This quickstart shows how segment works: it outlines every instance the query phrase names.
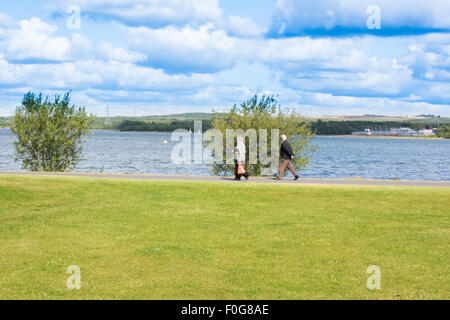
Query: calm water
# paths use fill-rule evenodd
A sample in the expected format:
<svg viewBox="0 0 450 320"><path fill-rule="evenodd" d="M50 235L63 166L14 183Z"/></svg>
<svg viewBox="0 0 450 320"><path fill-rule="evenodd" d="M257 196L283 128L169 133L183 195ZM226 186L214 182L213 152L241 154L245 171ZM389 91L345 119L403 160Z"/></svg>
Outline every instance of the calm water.
<svg viewBox="0 0 450 320"><path fill-rule="evenodd" d="M307 169L302 173L302 177L331 178L349 178L356 177L380 179L424 180L443 181L450 181L450 140L395 139L373 138L339 138L317 137L314 142L318 145L319 152L315 154ZM172 148L176 143L170 141L170 133L141 133L102 131L94 131L92 137L84 143L84 156L85 160L80 163L77 171L90 172L100 172L104 167L104 172L119 173L177 174L202 175L210 175L206 165L173 165L170 158ZM14 149L13 145L14 137L9 129L0 129L0 171L11 171L20 170L20 164L14 161ZM163 144L164 139L169 141L168 145Z"/></svg>

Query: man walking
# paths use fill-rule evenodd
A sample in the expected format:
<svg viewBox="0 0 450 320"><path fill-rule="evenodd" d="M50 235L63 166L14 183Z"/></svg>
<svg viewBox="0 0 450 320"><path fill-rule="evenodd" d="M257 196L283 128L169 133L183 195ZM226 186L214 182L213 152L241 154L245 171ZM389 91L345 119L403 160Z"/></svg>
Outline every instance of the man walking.
<svg viewBox="0 0 450 320"><path fill-rule="evenodd" d="M281 135L281 140L282 142L280 150L280 155L281 157L279 169L279 175L276 180L282 180L284 176L285 170L287 168L292 172L294 176L294 180L298 180L300 178L299 177L295 169L292 164L292 159L293 161L294 155L291 146L289 142L287 139L286 135Z"/></svg>

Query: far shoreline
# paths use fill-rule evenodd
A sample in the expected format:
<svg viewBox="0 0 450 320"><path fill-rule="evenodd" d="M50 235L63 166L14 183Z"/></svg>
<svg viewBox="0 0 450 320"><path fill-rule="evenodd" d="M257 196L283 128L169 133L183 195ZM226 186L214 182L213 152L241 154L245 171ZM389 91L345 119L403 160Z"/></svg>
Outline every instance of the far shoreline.
<svg viewBox="0 0 450 320"><path fill-rule="evenodd" d="M330 138L360 138L358 139L365 138L391 139L418 140L447 140L449 139L442 138L435 136L429 136L431 137L423 136L394 136L372 135L318 135L315 137ZM112 129L93 128L92 131L110 131L128 133L137 133L135 132L141 133L145 132L150 133L167 134L172 133L167 131L123 131ZM0 129L12 129L9 127L0 127Z"/></svg>
<svg viewBox="0 0 450 320"><path fill-rule="evenodd" d="M416 136L393 136L373 135L319 135L316 137L343 138L374 138L395 139L407 139L428 140L447 140L447 139L434 136L429 137L425 136L424 137Z"/></svg>

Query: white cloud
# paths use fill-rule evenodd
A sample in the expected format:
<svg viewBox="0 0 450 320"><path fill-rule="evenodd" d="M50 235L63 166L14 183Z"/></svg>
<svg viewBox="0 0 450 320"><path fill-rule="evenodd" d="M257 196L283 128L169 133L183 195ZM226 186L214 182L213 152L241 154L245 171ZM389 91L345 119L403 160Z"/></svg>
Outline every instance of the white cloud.
<svg viewBox="0 0 450 320"><path fill-rule="evenodd" d="M55 35L58 29L55 25L48 24L42 21L38 18L32 18L29 20L22 20L15 25L9 28L0 28L0 52L7 60L19 62L22 61L43 61L58 62L79 61L89 59L96 59L111 60L121 62L137 63L145 60L146 56L142 53L129 51L123 48L114 46L108 42L93 43L86 35L79 33L72 33L70 38Z"/></svg>
<svg viewBox="0 0 450 320"><path fill-rule="evenodd" d="M196 72L215 72L232 67L240 61L263 62L273 66L306 70L315 66L324 68L351 69L361 69L370 59L365 53L368 41L359 38L339 39L314 39L306 37L283 39L243 38L229 35L223 30L218 29L209 23L198 28L170 26L158 29L151 29L146 27L128 28L128 36L130 47L134 50L146 53L149 64L171 71Z"/></svg>
<svg viewBox="0 0 450 320"><path fill-rule="evenodd" d="M52 2L49 6L51 10L55 10L61 14L66 15L65 9L70 5L75 5L80 7L83 18L106 19L118 21L129 26L145 26L153 29L167 26L195 28L207 24L211 24L225 31L230 35L244 37L255 37L262 36L267 30L256 25L251 18L232 15L225 17L219 5L219 0L192 0L188 1L182 0L66 0Z"/></svg>
<svg viewBox="0 0 450 320"><path fill-rule="evenodd" d="M208 24L196 29L189 27L178 28L174 26L170 26L159 29L150 29L145 27L133 28L128 29L128 36L130 45L134 50L146 53L149 64L164 68L171 71L194 72L213 72L231 67L241 57L247 55L245 42L238 38L228 36L225 31L214 29L212 25Z"/></svg>
<svg viewBox="0 0 450 320"><path fill-rule="evenodd" d="M189 75L168 75L161 70L138 66L134 64L115 61L91 60L53 64L10 64L0 55L0 85L10 85L35 87L41 90L54 88L57 89L71 89L84 90L90 88L112 89L136 91L143 90L154 90L170 92L195 90L208 84L211 80L211 76L195 74Z"/></svg>
<svg viewBox="0 0 450 320"><path fill-rule="evenodd" d="M420 37L417 42L409 47L407 53L400 58L402 62L411 66L411 68L414 72L414 76L419 79L425 80L446 82L450 80L450 33L444 34L431 34Z"/></svg>
<svg viewBox="0 0 450 320"><path fill-rule="evenodd" d="M256 46L252 55L258 57L266 63L281 67L282 69L293 70L330 69L342 70L345 69L355 71L365 69L371 59L367 53L369 42L364 38L336 38L338 39L325 38L295 37L297 38L271 39L262 41L258 41Z"/></svg>
<svg viewBox="0 0 450 320"><path fill-rule="evenodd" d="M23 20L17 23L19 28L0 28L0 43L3 48L3 52L8 59L15 60L36 59L60 61L67 59L71 48L71 45L67 38L54 36L54 34L57 30L56 26L45 23L38 18L32 18L29 20Z"/></svg>
<svg viewBox="0 0 450 320"><path fill-rule="evenodd" d="M329 70L325 71L319 70L315 70L313 74L307 72L291 73L287 69L283 75L282 81L288 86L295 89L317 92L331 92L342 95L371 96L398 96L403 97L409 94L412 84L412 71L405 66L401 65L395 60L380 60L373 58L368 65L366 70L354 72L342 72L342 70Z"/></svg>
<svg viewBox="0 0 450 320"><path fill-rule="evenodd" d="M183 0L65 0L63 1L55 1L51 3L50 7L64 13L66 9L69 5L76 5L80 7L83 14L96 17L118 20L128 25L136 25L159 26L171 24L202 23L220 18L222 13L217 0L191 0L187 1Z"/></svg>
<svg viewBox="0 0 450 320"><path fill-rule="evenodd" d="M144 54L137 52L130 52L124 49L119 47L115 47L110 43L106 42L102 42L99 46L100 53L103 58L120 62L124 62L133 63L141 62L146 60L146 56Z"/></svg>
<svg viewBox="0 0 450 320"><path fill-rule="evenodd" d="M249 37L253 37L262 36L267 30L259 27L249 18L245 17L235 16L229 16L226 28L229 34L234 36Z"/></svg>
<svg viewBox="0 0 450 320"><path fill-rule="evenodd" d="M224 102L228 104L228 107L236 103L241 102L243 98L249 97L253 94L246 86L240 85L227 85L215 83L206 88L199 91L190 98L197 103L209 104L213 107L217 106L221 106ZM215 110L218 111L223 111L221 110Z"/></svg>
<svg viewBox="0 0 450 320"><path fill-rule="evenodd" d="M393 116L404 115L414 116L422 113L443 114L448 114L448 105L444 103L438 104L434 104L421 101L408 101L400 99L396 99L380 97L362 97L335 95L328 93L313 93L309 92L284 90L280 95L280 99L283 104L295 107L309 115L319 116L328 115L351 115L374 114Z"/></svg>

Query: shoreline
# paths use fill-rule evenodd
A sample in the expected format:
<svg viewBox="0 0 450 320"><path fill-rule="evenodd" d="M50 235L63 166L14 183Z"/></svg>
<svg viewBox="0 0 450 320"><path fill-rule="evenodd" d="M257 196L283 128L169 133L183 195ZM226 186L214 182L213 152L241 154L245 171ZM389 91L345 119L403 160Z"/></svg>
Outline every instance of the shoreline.
<svg viewBox="0 0 450 320"><path fill-rule="evenodd" d="M390 139L401 139L424 140L447 140L449 139L442 138L435 136L394 136L372 135L318 135L315 137L330 138L360 138L358 139L365 138L376 138L381 139L379 138ZM104 129L96 128L90 130L95 131L111 131L123 133L150 133L169 134L173 132L169 131L123 131L112 129ZM0 127L0 129L12 129L9 127Z"/></svg>
<svg viewBox="0 0 450 320"><path fill-rule="evenodd" d="M418 136L392 136L372 135L323 135L319 135L316 137L320 137L341 138L375 138L396 139L407 139L428 140L447 140L447 139L434 136L429 137L425 136L424 137Z"/></svg>

